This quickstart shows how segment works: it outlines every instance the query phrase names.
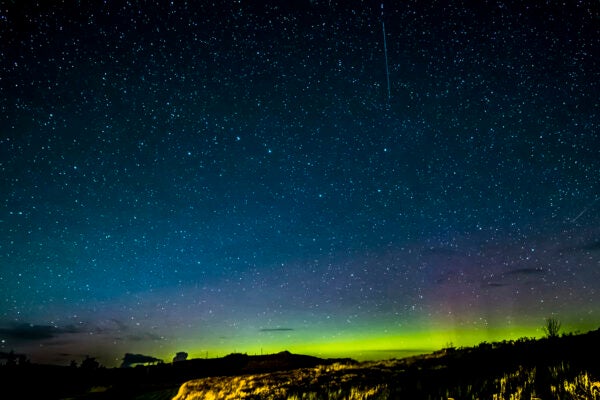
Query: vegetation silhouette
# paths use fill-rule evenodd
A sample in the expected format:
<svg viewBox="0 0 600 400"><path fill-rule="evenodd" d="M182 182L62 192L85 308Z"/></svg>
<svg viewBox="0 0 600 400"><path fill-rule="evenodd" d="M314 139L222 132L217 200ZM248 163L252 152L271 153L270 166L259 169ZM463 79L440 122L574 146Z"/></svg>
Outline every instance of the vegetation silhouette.
<svg viewBox="0 0 600 400"><path fill-rule="evenodd" d="M43 365L28 363L0 366L0 398L20 397L53 399L74 398L81 400L123 399L156 400L179 398L200 398L201 393L220 393L221 397L264 399L328 399L332 398L395 399L399 398L422 399L493 399L556 399L597 398L600 390L600 367L597 361L600 355L600 329L583 334L571 334L537 340L528 338L492 343L485 342L470 348L449 347L430 354L403 359L368 363L358 363L350 359L325 359L286 352L271 355L257 356L235 353L222 358L182 360L177 362L152 365L140 365L130 368L103 368L90 356L83 361L80 367Z"/></svg>
<svg viewBox="0 0 600 400"><path fill-rule="evenodd" d="M551 317L545 320L545 325L544 323L543 329L546 334L547 338L556 338L559 336L559 332L561 328L561 324L559 320L555 318Z"/></svg>
<svg viewBox="0 0 600 400"><path fill-rule="evenodd" d="M97 369L100 367L100 363L93 357L90 357L86 355L86 357L82 362L80 368L86 370L88 370L92 371Z"/></svg>
<svg viewBox="0 0 600 400"><path fill-rule="evenodd" d="M173 363L182 361L186 361L188 357L188 353L186 352L178 352L173 359Z"/></svg>

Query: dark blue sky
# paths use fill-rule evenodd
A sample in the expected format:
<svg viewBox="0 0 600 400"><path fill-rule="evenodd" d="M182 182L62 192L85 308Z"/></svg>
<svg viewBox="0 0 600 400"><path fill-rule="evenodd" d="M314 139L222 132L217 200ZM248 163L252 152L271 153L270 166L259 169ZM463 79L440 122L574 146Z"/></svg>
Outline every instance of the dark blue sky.
<svg viewBox="0 0 600 400"><path fill-rule="evenodd" d="M599 173L598 102L599 6L593 1L529 5L507 2L386 4L382 18L380 2L218 2L71 2L42 5L29 1L2 4L0 17L0 348L29 353L33 359L63 363L89 353L114 366L125 351L165 357L182 349L192 354L287 349L320 354L359 350L435 348L453 340L457 344L539 334L544 317L555 315L571 330L597 328L599 321ZM391 98L387 96L382 19L385 23Z"/></svg>

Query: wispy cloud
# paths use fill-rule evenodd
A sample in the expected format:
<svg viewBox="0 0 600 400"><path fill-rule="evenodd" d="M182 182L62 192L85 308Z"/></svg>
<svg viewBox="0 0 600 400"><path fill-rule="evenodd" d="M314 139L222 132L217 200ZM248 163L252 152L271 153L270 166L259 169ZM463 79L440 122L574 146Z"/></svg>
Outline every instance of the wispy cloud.
<svg viewBox="0 0 600 400"><path fill-rule="evenodd" d="M591 252L600 251L600 241L596 240L597 241L591 241L587 243L585 243L581 245L577 245L561 249L562 252L571 253L581 252L582 251L587 252Z"/></svg>
<svg viewBox="0 0 600 400"><path fill-rule="evenodd" d="M114 318L110 320L116 325L116 327L121 331L127 331L129 328L127 324L117 319Z"/></svg>
<svg viewBox="0 0 600 400"><path fill-rule="evenodd" d="M126 338L131 341L139 342L146 341L159 341L164 340L164 337L159 335L154 334L149 332L144 332L139 334L131 335L127 335Z"/></svg>
<svg viewBox="0 0 600 400"><path fill-rule="evenodd" d="M600 240L595 240L585 243L575 244L571 246L560 248L559 251L561 253L566 253L568 254L586 252L593 252L600 251Z"/></svg>
<svg viewBox="0 0 600 400"><path fill-rule="evenodd" d="M542 268L518 268L520 269L515 269L507 271L508 272L503 273L504 276L525 275L539 275L547 273L545 272L547 271Z"/></svg>
<svg viewBox="0 0 600 400"><path fill-rule="evenodd" d="M508 286L508 285L504 283L494 282L486 282L485 285L487 287L494 288L498 288Z"/></svg>
<svg viewBox="0 0 600 400"><path fill-rule="evenodd" d="M540 267L526 267L524 268L518 268L509 270L500 274L494 278L493 276L489 277L482 282L482 287L492 288L499 288L511 285L521 281L521 277L534 277L544 275L548 271Z"/></svg>
<svg viewBox="0 0 600 400"><path fill-rule="evenodd" d="M263 328L258 331L263 332L279 332L294 331L294 329L292 328Z"/></svg>
<svg viewBox="0 0 600 400"><path fill-rule="evenodd" d="M582 250L591 251L600 251L600 241L593 241L595 242L591 242L581 247Z"/></svg>

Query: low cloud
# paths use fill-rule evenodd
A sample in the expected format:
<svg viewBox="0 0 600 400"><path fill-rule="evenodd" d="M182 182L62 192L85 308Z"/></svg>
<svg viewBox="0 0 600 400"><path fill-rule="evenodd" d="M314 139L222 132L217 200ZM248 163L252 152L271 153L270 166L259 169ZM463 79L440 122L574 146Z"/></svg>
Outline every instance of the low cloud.
<svg viewBox="0 0 600 400"><path fill-rule="evenodd" d="M15 359L15 357L24 356L26 355L24 354L17 353L11 352L4 352L0 351L0 360Z"/></svg>
<svg viewBox="0 0 600 400"><path fill-rule="evenodd" d="M78 333L82 331L76 327L71 325L63 327L59 327L48 325L38 325L23 323L7 327L0 328L0 338L7 340L13 340L19 342L31 342L48 340L67 334Z"/></svg>
<svg viewBox="0 0 600 400"><path fill-rule="evenodd" d="M140 354L126 353L121 364L121 368L126 368L131 366L135 364L142 364L162 362L163 361L154 357Z"/></svg>

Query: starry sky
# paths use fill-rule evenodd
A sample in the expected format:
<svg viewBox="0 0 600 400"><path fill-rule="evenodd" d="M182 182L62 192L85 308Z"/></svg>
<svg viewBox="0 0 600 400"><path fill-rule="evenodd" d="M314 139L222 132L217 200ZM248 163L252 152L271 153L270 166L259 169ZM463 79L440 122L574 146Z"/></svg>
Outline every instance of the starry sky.
<svg viewBox="0 0 600 400"><path fill-rule="evenodd" d="M107 366L119 365L125 352L146 354L170 361L178 350L197 357L289 351L324 356L348 356L360 359L386 358L485 341L541 336L544 318L557 317L565 331L582 332L600 327L600 273L599 6L596 0L556 2L422 2L338 1L73 1L23 1L0 1L0 352L26 353L34 362L65 364L90 354Z"/></svg>

